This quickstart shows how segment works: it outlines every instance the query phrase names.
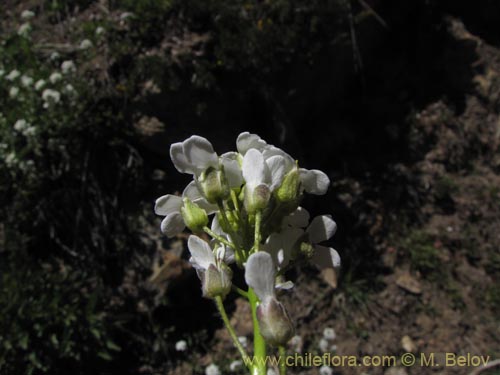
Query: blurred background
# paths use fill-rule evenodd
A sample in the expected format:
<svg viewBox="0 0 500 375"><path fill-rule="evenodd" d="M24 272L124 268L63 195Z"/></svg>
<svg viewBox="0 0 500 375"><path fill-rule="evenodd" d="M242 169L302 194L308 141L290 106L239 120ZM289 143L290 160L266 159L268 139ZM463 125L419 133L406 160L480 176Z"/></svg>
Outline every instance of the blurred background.
<svg viewBox="0 0 500 375"><path fill-rule="evenodd" d="M339 228L331 244L340 252L344 264L337 279L305 267L291 272L296 288L282 297L296 324L298 337L290 351L363 355L398 355L404 352L471 353L500 358L500 2L493 0L466 1L450 0L188 0L2 0L0 8L0 374L204 374L206 366L215 362L223 373L230 373L229 365L237 356L210 301L202 298L198 280L186 259L184 235L169 242L159 231L161 219L153 214L154 200L161 195L182 191L189 178L176 172L168 155L170 144L196 134L209 138L219 154L234 149L236 137L241 131L252 131L296 157L304 167L324 170L333 182L327 195L303 201L312 214L332 214ZM334 374L429 374L428 368L345 368L336 368ZM238 331L250 339L246 306L233 297L226 301ZM468 374L470 368L448 368L436 374ZM324 344L323 328L334 328L337 337ZM318 374L318 368L295 368L291 374ZM185 351L175 344L186 340Z"/></svg>

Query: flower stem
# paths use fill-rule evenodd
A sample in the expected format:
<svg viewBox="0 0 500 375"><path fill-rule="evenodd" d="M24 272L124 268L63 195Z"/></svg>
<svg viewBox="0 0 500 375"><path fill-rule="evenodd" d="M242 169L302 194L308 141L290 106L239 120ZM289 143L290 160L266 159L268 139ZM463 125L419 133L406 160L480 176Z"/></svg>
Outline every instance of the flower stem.
<svg viewBox="0 0 500 375"><path fill-rule="evenodd" d="M234 244L231 243L222 237L211 230L211 229L206 226L203 229L204 231L215 239L227 246L233 248L231 249L235 249L235 248Z"/></svg>
<svg viewBox="0 0 500 375"><path fill-rule="evenodd" d="M255 215L255 225L254 244L254 252L258 252L260 248L261 236L261 230L260 232L261 226L262 214L261 210L258 210Z"/></svg>
<svg viewBox="0 0 500 375"><path fill-rule="evenodd" d="M253 365L251 375L266 375L267 371L266 367L266 344L260 332L260 330L256 312L257 308L258 299L255 293L252 288L249 288L248 293L248 299L250 303L252 315L254 332L254 348Z"/></svg>
<svg viewBox="0 0 500 375"><path fill-rule="evenodd" d="M215 302L218 310L234 344L238 350L245 364L249 367L250 360L247 353L238 339L235 331L230 322L225 310L221 296L215 297Z"/></svg>
<svg viewBox="0 0 500 375"><path fill-rule="evenodd" d="M229 231L228 235L229 234L234 245L234 248L236 252L236 259L240 268L245 260L244 258L243 260L243 252L238 242L238 238L234 232L226 214L223 202L219 201L217 204L224 224Z"/></svg>
<svg viewBox="0 0 500 375"><path fill-rule="evenodd" d="M279 355L280 359L279 364L279 369L280 375L286 375L286 350L284 346L279 346Z"/></svg>

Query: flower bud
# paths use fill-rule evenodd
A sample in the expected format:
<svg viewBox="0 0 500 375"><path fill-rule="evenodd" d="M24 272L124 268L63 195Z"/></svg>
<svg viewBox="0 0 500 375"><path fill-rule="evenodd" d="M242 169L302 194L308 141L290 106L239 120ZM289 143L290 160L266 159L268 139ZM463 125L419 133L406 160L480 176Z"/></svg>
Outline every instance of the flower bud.
<svg viewBox="0 0 500 375"><path fill-rule="evenodd" d="M269 297L258 306L257 311L257 316L259 323L261 334L267 343L274 346L282 346L286 344L294 334L294 328L290 318L283 305L274 297Z"/></svg>
<svg viewBox="0 0 500 375"><path fill-rule="evenodd" d="M276 200L281 204L294 206L297 208L300 197L300 175L297 166L293 168L287 173L283 179L283 181L275 193Z"/></svg>
<svg viewBox="0 0 500 375"><path fill-rule="evenodd" d="M204 297L213 298L219 296L223 298L230 292L232 283L231 284L232 273L231 269L223 263L221 263L220 267L216 267L213 263L204 272L202 280L202 291Z"/></svg>
<svg viewBox="0 0 500 375"><path fill-rule="evenodd" d="M198 180L198 184L201 192L208 202L214 204L221 200L225 199L230 195L230 191L224 171L222 166L220 169L209 168L199 176Z"/></svg>
<svg viewBox="0 0 500 375"><path fill-rule="evenodd" d="M311 258L313 255L315 250L313 245L307 242L304 242L300 243L300 253L304 255L307 259Z"/></svg>
<svg viewBox="0 0 500 375"><path fill-rule="evenodd" d="M261 184L252 189L245 188L245 196L244 201L245 207L249 213L254 213L267 207L269 201L271 196L270 188L265 184Z"/></svg>
<svg viewBox="0 0 500 375"><path fill-rule="evenodd" d="M206 211L201 208L195 203L194 203L187 198L183 198L183 205L181 208L181 213L184 221L187 227L192 231L196 233L202 231L204 227L208 225L208 217Z"/></svg>

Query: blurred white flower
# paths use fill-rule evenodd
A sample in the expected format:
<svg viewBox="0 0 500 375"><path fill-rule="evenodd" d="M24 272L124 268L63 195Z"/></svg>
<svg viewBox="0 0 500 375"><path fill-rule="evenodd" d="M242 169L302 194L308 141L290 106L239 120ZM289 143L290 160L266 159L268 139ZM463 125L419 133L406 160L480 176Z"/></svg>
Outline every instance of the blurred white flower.
<svg viewBox="0 0 500 375"><path fill-rule="evenodd" d="M14 125L14 129L19 132L23 132L29 125L26 120L22 119L18 119Z"/></svg>
<svg viewBox="0 0 500 375"><path fill-rule="evenodd" d="M232 361L229 366L230 371L233 372L237 371L243 364L244 363L240 360L234 360L236 361Z"/></svg>
<svg viewBox="0 0 500 375"><path fill-rule="evenodd" d="M81 41L80 45L80 49L88 49L92 47L93 45L93 44L89 39L85 39Z"/></svg>
<svg viewBox="0 0 500 375"><path fill-rule="evenodd" d="M14 86L12 87L11 87L9 91L9 96L12 98L16 98L19 93L19 88L15 86Z"/></svg>
<svg viewBox="0 0 500 375"><path fill-rule="evenodd" d="M323 338L319 341L318 346L319 348L322 353L328 352L329 346L328 340L327 340Z"/></svg>
<svg viewBox="0 0 500 375"><path fill-rule="evenodd" d="M27 23L23 23L19 28L18 27L17 34L23 37L28 37L31 30L31 26L29 22L25 22Z"/></svg>
<svg viewBox="0 0 500 375"><path fill-rule="evenodd" d="M319 372L320 375L331 375L333 374L333 370L329 367L325 365L324 365L320 367Z"/></svg>
<svg viewBox="0 0 500 375"><path fill-rule="evenodd" d="M220 370L218 366L212 363L213 364L211 364L205 368L205 374L208 375L221 375L221 374Z"/></svg>
<svg viewBox="0 0 500 375"><path fill-rule="evenodd" d="M35 15L35 13L33 11L29 10L24 10L21 14L21 18L27 20L32 19Z"/></svg>
<svg viewBox="0 0 500 375"><path fill-rule="evenodd" d="M248 341L246 336L240 336L239 335L238 340L243 347L246 348L248 344Z"/></svg>
<svg viewBox="0 0 500 375"><path fill-rule="evenodd" d="M36 133L36 128L33 126L29 126L28 128L23 131L23 135L27 137L30 137L35 135Z"/></svg>
<svg viewBox="0 0 500 375"><path fill-rule="evenodd" d="M270 368L269 368L266 373L266 375L278 375L278 374L274 369Z"/></svg>
<svg viewBox="0 0 500 375"><path fill-rule="evenodd" d="M327 340L335 340L336 336L335 330L332 328L328 327L323 330L323 338L325 338Z"/></svg>
<svg viewBox="0 0 500 375"><path fill-rule="evenodd" d="M295 352L301 352L302 350L303 344L303 340L301 336L299 335L295 335L297 336L292 337L290 341L290 344L292 348Z"/></svg>
<svg viewBox="0 0 500 375"><path fill-rule="evenodd" d="M176 351L185 351L187 348L187 342L185 340L181 340L177 342L176 341L175 347Z"/></svg>
<svg viewBox="0 0 500 375"><path fill-rule="evenodd" d="M68 84L64 87L65 94L66 92L67 94L72 96L76 94L76 91L73 86L74 85Z"/></svg>
<svg viewBox="0 0 500 375"><path fill-rule="evenodd" d="M42 93L42 98L45 102L43 106L44 108L48 108L50 104L54 104L59 102L60 100L60 94L58 91L51 89L45 89Z"/></svg>
<svg viewBox="0 0 500 375"><path fill-rule="evenodd" d="M50 56L50 60L54 61L55 60L59 59L60 58L60 54L56 51L52 52Z"/></svg>
<svg viewBox="0 0 500 375"><path fill-rule="evenodd" d="M28 87L32 85L34 80L33 79L33 78L26 75L23 75L21 78L21 82L24 87Z"/></svg>
<svg viewBox="0 0 500 375"><path fill-rule="evenodd" d="M62 75L58 72L54 72L49 76L49 80L53 85L62 79Z"/></svg>
<svg viewBox="0 0 500 375"><path fill-rule="evenodd" d="M4 76L5 72L5 70L1 69L0 70L0 78L2 78Z"/></svg>
<svg viewBox="0 0 500 375"><path fill-rule="evenodd" d="M35 90L39 91L40 90L45 86L46 82L45 80L41 79L37 81L34 86Z"/></svg>
<svg viewBox="0 0 500 375"><path fill-rule="evenodd" d="M15 154L13 153L9 153L5 159L5 162L8 167L12 167L16 162L17 159Z"/></svg>
<svg viewBox="0 0 500 375"><path fill-rule="evenodd" d="M11 71L5 78L10 81L13 81L18 78L21 74L18 70L15 69Z"/></svg>
<svg viewBox="0 0 500 375"><path fill-rule="evenodd" d="M104 27L100 26L96 28L95 33L96 36L99 36L105 33L105 31Z"/></svg>
<svg viewBox="0 0 500 375"><path fill-rule="evenodd" d="M123 12L120 16L120 20L123 21L124 21L132 17L133 17L134 14L130 12Z"/></svg>
<svg viewBox="0 0 500 375"><path fill-rule="evenodd" d="M76 67L73 61L71 60L65 60L61 65L61 70L63 74L65 74L72 73L76 71Z"/></svg>

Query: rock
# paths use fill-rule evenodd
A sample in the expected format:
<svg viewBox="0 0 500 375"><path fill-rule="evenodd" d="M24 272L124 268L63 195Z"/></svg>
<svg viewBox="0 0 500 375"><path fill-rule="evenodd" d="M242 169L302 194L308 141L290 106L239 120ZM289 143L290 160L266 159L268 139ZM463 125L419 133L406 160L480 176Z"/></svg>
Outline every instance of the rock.
<svg viewBox="0 0 500 375"><path fill-rule="evenodd" d="M396 285L405 290L413 294L414 294L418 295L422 293L421 287L419 281L414 278L407 272L406 272L402 274L396 279Z"/></svg>
<svg viewBox="0 0 500 375"><path fill-rule="evenodd" d="M413 340L407 335L405 335L401 340L401 345L403 349L407 352L416 352L417 348L417 346Z"/></svg>

